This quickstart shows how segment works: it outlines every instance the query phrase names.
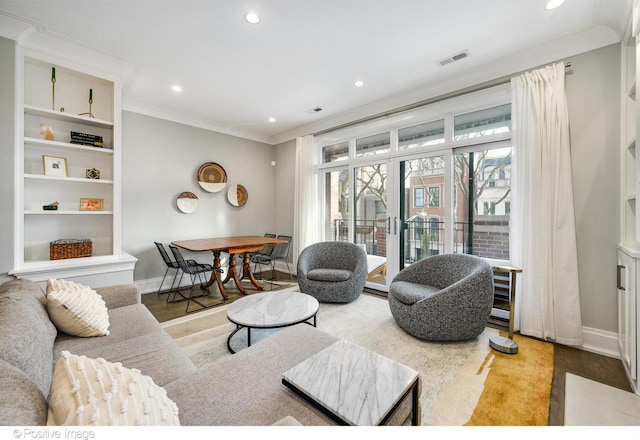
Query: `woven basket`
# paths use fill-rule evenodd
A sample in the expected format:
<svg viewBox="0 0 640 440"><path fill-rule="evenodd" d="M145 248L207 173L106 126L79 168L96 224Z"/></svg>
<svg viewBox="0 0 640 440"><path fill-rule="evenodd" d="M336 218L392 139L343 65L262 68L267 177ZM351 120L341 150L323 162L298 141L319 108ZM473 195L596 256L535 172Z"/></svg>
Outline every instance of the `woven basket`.
<svg viewBox="0 0 640 440"><path fill-rule="evenodd" d="M92 241L89 239L63 239L50 242L50 259L53 260L74 258L89 257L92 255Z"/></svg>

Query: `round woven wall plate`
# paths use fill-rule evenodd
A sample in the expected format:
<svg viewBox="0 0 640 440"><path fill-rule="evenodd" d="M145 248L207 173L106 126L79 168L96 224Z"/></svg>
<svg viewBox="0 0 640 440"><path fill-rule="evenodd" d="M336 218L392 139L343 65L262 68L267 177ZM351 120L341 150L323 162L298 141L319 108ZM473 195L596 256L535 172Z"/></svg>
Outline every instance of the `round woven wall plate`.
<svg viewBox="0 0 640 440"><path fill-rule="evenodd" d="M234 206L242 206L247 203L248 197L248 193L245 187L241 185L232 185L229 189L227 193L227 197L229 202Z"/></svg>
<svg viewBox="0 0 640 440"><path fill-rule="evenodd" d="M197 173L198 182L205 191L212 192L219 192L225 188L227 180L227 174L223 167L216 163L212 162L208 162L201 165Z"/></svg>
<svg viewBox="0 0 640 440"><path fill-rule="evenodd" d="M192 213L196 211L198 207L199 201L198 203L198 198L194 193L190 192L182 192L178 197L176 202L179 210L184 213Z"/></svg>

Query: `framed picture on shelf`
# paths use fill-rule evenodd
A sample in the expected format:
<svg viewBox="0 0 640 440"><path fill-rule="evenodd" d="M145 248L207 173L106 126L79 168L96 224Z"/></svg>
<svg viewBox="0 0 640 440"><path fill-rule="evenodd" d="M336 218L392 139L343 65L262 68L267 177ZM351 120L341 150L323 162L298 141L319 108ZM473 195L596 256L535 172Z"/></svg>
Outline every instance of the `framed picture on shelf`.
<svg viewBox="0 0 640 440"><path fill-rule="evenodd" d="M103 203L104 199L86 198L80 198L80 211L103 211Z"/></svg>
<svg viewBox="0 0 640 440"><path fill-rule="evenodd" d="M44 175L51 176L63 177L67 177L67 163L65 158L43 155L43 165Z"/></svg>

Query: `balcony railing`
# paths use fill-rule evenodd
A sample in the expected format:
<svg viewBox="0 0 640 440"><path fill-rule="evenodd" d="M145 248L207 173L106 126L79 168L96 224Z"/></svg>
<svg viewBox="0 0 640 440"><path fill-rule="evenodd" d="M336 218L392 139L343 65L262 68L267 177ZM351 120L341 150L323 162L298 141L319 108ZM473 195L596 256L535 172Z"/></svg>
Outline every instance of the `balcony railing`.
<svg viewBox="0 0 640 440"><path fill-rule="evenodd" d="M502 260L509 260L509 221L508 216L476 216L472 225L468 222L453 222L453 252L458 253L467 253L487 258ZM425 222L421 219L405 221L403 229L403 250L405 266L414 262L431 255L444 254L444 222ZM386 256L386 219L356 221L355 243L365 244L367 252L372 255ZM342 220L334 220L332 227L331 236L337 241L350 241L349 228L347 223Z"/></svg>

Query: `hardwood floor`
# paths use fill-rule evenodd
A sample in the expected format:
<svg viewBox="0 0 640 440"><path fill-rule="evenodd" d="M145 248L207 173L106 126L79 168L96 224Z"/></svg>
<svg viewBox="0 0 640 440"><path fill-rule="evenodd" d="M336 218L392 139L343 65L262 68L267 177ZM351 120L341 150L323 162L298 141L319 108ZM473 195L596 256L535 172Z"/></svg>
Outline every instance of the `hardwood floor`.
<svg viewBox="0 0 640 440"><path fill-rule="evenodd" d="M159 295L155 293L151 293L142 295L142 303L146 306L159 322L163 322L186 315L186 301L167 303L167 293L164 292ZM197 299L208 307L221 306L225 304L229 304L243 296L232 281L224 285L228 298L225 302L217 288L212 286L209 295ZM291 277L287 274L276 272L276 278L272 284L268 281L264 281L258 280L266 291L276 290L284 288L291 284ZM258 291L247 281L242 284L248 292L253 293ZM189 307L190 312L197 312L200 306L196 304L192 303ZM184 288L180 290L185 296L189 293L189 288ZM200 289L196 286L198 293L194 292L194 295L200 294ZM261 273L255 273L256 278L260 278ZM271 275L265 272L265 278ZM293 283L297 278L293 275ZM170 284L167 280L166 285Z"/></svg>
<svg viewBox="0 0 640 440"><path fill-rule="evenodd" d="M554 368L549 413L549 426L564 426L564 407L565 373L570 373L630 392L632 391L620 360L605 356L558 344L554 346ZM161 322L176 318L185 315L186 302L182 302L170 304L166 303L167 293L160 294L150 293L142 296L142 301L156 318ZM227 293L230 299L224 302L217 289L212 289L210 296L201 299L205 304L214 306L228 304L243 296L232 284L228 283ZM278 272L273 288L275 290L283 288L291 281L288 275ZM491 321L490 326L497 328L505 328L499 321ZM261 282L267 291L272 290L270 282ZM378 292L366 289L368 292L384 296ZM193 308L198 308L194 303Z"/></svg>
<svg viewBox="0 0 640 440"><path fill-rule="evenodd" d="M564 422L564 403L565 373L570 373L626 391L633 392L621 361L617 359L558 344L554 348L554 368L549 417L549 426L562 426Z"/></svg>

